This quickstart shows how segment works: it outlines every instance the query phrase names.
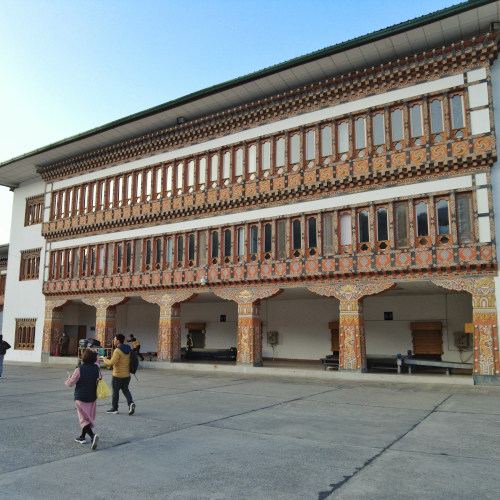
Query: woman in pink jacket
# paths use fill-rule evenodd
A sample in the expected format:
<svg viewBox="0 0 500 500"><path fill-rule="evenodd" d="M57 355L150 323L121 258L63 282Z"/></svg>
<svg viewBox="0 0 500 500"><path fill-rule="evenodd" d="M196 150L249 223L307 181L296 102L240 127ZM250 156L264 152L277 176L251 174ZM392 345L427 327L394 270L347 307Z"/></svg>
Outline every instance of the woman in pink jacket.
<svg viewBox="0 0 500 500"><path fill-rule="evenodd" d="M93 432L94 422L96 416L97 396L97 382L100 376L99 366L97 360L97 353L90 349L86 349L82 356L82 364L66 379L65 384L68 387L75 387L74 397L80 425L82 430L80 436L74 440L81 444L86 443L86 434L90 436L92 450L96 449L99 438L99 436Z"/></svg>

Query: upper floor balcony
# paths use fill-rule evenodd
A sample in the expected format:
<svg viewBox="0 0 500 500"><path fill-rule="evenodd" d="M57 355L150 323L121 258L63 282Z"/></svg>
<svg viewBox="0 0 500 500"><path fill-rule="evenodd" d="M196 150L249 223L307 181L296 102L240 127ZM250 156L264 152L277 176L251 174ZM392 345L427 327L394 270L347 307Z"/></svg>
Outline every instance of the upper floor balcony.
<svg viewBox="0 0 500 500"><path fill-rule="evenodd" d="M126 292L184 287L197 288L207 283L214 286L237 284L291 283L331 280L356 280L388 275L403 278L443 275L493 274L497 265L491 214L488 210L487 188L481 187L480 197L476 189L434 193L410 198L382 201L263 220L251 220L229 225L200 227L194 230L112 241L61 249L50 252L47 280L44 284L44 293L50 295L77 295L107 291Z"/></svg>
<svg viewBox="0 0 500 500"><path fill-rule="evenodd" d="M496 146L493 132L473 133L464 86L447 91L423 95L416 98L369 109L270 135L162 163L153 163L147 167L101 178L53 191L50 196L50 220L42 225L42 234L48 239L60 239L195 217L206 217L225 209L237 211L283 203L283 201L320 198L331 194L403 182L410 178L424 179L460 170L489 167L496 157Z"/></svg>

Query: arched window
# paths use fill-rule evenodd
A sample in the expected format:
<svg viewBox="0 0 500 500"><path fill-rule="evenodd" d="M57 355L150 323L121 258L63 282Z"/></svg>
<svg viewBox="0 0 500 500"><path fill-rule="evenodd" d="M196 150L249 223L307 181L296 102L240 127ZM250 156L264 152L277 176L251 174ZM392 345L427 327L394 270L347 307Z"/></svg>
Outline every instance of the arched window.
<svg viewBox="0 0 500 500"><path fill-rule="evenodd" d="M146 271L151 269L152 255L152 249L151 240L148 239L146 242L145 262L145 267Z"/></svg>
<svg viewBox="0 0 500 500"><path fill-rule="evenodd" d="M162 239L160 238L156 238L155 241L155 267L157 270L162 269Z"/></svg>
<svg viewBox="0 0 500 500"><path fill-rule="evenodd" d="M301 226L301 222L299 219L295 219L292 223L292 250L301 250L302 245L301 242L302 231ZM299 256L300 252L296 255L294 252L294 256Z"/></svg>
<svg viewBox="0 0 500 500"><path fill-rule="evenodd" d="M208 160L204 157L199 160L199 164L198 181L200 185L201 185L205 184L206 180L207 161Z"/></svg>
<svg viewBox="0 0 500 500"><path fill-rule="evenodd" d="M410 107L410 118L411 138L415 138L423 136L423 126L422 107L420 104L416 104Z"/></svg>
<svg viewBox="0 0 500 500"><path fill-rule="evenodd" d="M332 155L332 131L331 126L326 126L321 129L321 156L324 157Z"/></svg>
<svg viewBox="0 0 500 500"><path fill-rule="evenodd" d="M125 257L126 263L126 272L130 272L131 271L132 261L132 246L131 242L127 242L126 245L126 259ZM104 251L100 251L101 255L103 255Z"/></svg>
<svg viewBox="0 0 500 500"><path fill-rule="evenodd" d="M180 163L177 165L176 180L176 188L178 189L182 189L183 187L184 163Z"/></svg>
<svg viewBox="0 0 500 500"><path fill-rule="evenodd" d="M256 145L251 145L248 149L248 174L255 173L257 169L257 149Z"/></svg>
<svg viewBox="0 0 500 500"><path fill-rule="evenodd" d="M226 229L223 234L224 240L224 256L227 257L231 255L232 240L231 235L231 231L230 229Z"/></svg>
<svg viewBox="0 0 500 500"><path fill-rule="evenodd" d="M362 210L358 212L358 243L367 243L370 241L369 228L369 217L368 210Z"/></svg>
<svg viewBox="0 0 500 500"><path fill-rule="evenodd" d="M184 244L183 246L184 241L183 236L178 236L177 239L177 252L176 261L177 267L182 267L183 263L184 253Z"/></svg>
<svg viewBox="0 0 500 500"><path fill-rule="evenodd" d="M263 249L264 253L271 253L272 251L272 224L268 223L264 225L264 238Z"/></svg>
<svg viewBox="0 0 500 500"><path fill-rule="evenodd" d="M348 123L344 121L345 122L338 123L337 128L337 154L348 153L349 149Z"/></svg>
<svg viewBox="0 0 500 500"><path fill-rule="evenodd" d="M352 232L351 213L345 213L340 215L340 245L342 253L348 253L352 251Z"/></svg>
<svg viewBox="0 0 500 500"><path fill-rule="evenodd" d="M444 130L443 113L442 100L436 99L430 102L430 110L431 132L433 134L442 133Z"/></svg>
<svg viewBox="0 0 500 500"><path fill-rule="evenodd" d="M417 237L424 236L429 236L428 215L428 207L427 203L423 202L419 202L416 206L415 211L416 215L417 229Z"/></svg>
<svg viewBox="0 0 500 500"><path fill-rule="evenodd" d="M310 161L315 159L316 154L315 151L315 130L309 130L306 134L306 161Z"/></svg>
<svg viewBox="0 0 500 500"><path fill-rule="evenodd" d="M252 260L255 260L255 255L257 254L258 250L258 229L256 225L250 227L250 243L249 252L252 256Z"/></svg>
<svg viewBox="0 0 500 500"><path fill-rule="evenodd" d="M168 237L166 241L166 260L168 265L172 267L173 261L173 239L172 237Z"/></svg>
<svg viewBox="0 0 500 500"><path fill-rule="evenodd" d="M211 233L211 255L212 263L215 264L217 263L219 254L219 235L217 231L215 231Z"/></svg>
<svg viewBox="0 0 500 500"><path fill-rule="evenodd" d="M366 148L366 119L363 117L358 117L355 121L355 149L357 150Z"/></svg>
<svg viewBox="0 0 500 500"><path fill-rule="evenodd" d="M385 130L384 113L376 113L372 118L372 128L373 128L372 132L373 138L372 138L374 146L378 146L385 145Z"/></svg>
<svg viewBox="0 0 500 500"><path fill-rule="evenodd" d="M236 151L235 156L235 176L241 176L243 173L243 149L239 147Z"/></svg>
<svg viewBox="0 0 500 500"><path fill-rule="evenodd" d="M285 162L285 142L284 138L279 138L276 142L276 151L275 166L278 168L284 166Z"/></svg>
<svg viewBox="0 0 500 500"><path fill-rule="evenodd" d="M308 239L307 237L308 247L309 249L318 247L317 246L317 227L316 218L312 217L308 219L307 224L307 231Z"/></svg>
<svg viewBox="0 0 500 500"><path fill-rule="evenodd" d="M188 260L190 265L194 265L195 255L195 236L194 234L190 234L188 240Z"/></svg>
<svg viewBox="0 0 500 500"><path fill-rule="evenodd" d="M217 181L218 177L219 159L218 155L213 155L211 158L210 177L210 181L214 182Z"/></svg>
<svg viewBox="0 0 500 500"><path fill-rule="evenodd" d="M271 150L269 141L267 141L262 144L261 162L261 166L262 170L269 170L271 167L271 161L270 154Z"/></svg>

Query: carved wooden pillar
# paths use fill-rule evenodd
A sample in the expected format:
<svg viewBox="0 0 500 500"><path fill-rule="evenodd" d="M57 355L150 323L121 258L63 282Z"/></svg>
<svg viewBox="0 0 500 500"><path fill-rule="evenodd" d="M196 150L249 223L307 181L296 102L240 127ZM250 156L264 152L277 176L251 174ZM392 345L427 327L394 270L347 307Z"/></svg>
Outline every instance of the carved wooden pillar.
<svg viewBox="0 0 500 500"><path fill-rule="evenodd" d="M260 312L260 301L277 295L282 291L278 288L256 288L254 289L225 289L213 291L215 294L226 300L236 301L238 305L237 364L250 364L254 366L262 366L262 332Z"/></svg>
<svg viewBox="0 0 500 500"><path fill-rule="evenodd" d="M96 308L96 315L95 338L100 341L103 347L108 347L112 346L112 341L116 334L116 306L126 302L128 298L121 296L112 296L108 297L99 297L83 298L82 301L86 304Z"/></svg>
<svg viewBox="0 0 500 500"><path fill-rule="evenodd" d="M165 294L152 294L142 295L141 298L146 301L152 303L157 304L160 308L159 332L158 337L158 360L163 360L172 362L181 360L181 338L180 303L189 301L198 295L188 291L180 291Z"/></svg>
<svg viewBox="0 0 500 500"><path fill-rule="evenodd" d="M340 350L339 355L339 370L359 370L363 372L367 371L366 354L366 344L363 311L363 298L370 295L374 295L394 287L396 283L386 282L372 283L338 284L310 287L309 290L322 296L333 297L337 298L340 302L339 333Z"/></svg>
<svg viewBox="0 0 500 500"><path fill-rule="evenodd" d="M499 351L499 345L497 321L497 311L495 297L495 286L493 278L458 278L456 279L441 279L431 280L434 284L447 289L458 291L466 291L472 295L474 335L474 363L473 370L475 382L485 382L491 377L496 377L500 375Z"/></svg>
<svg viewBox="0 0 500 500"><path fill-rule="evenodd" d="M58 339L63 334L63 308L71 303L71 300L63 299L47 299L45 303L45 313L43 333L42 344L42 354L49 355L55 353Z"/></svg>

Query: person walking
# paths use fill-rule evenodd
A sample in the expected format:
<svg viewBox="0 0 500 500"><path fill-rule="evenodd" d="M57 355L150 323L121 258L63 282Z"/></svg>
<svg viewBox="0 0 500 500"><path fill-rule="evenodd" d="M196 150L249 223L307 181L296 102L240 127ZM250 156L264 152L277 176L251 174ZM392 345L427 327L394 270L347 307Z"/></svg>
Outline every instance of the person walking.
<svg viewBox="0 0 500 500"><path fill-rule="evenodd" d="M127 401L129 410L127 414L133 415L136 407L129 389L129 385L131 377L130 372L130 355L132 348L129 344L125 344L125 336L122 334L118 334L113 338L113 343L115 347L111 359L103 359L104 362L108 369L113 369L112 384L112 407L105 413L114 414L118 414L119 392L121 390Z"/></svg>
<svg viewBox="0 0 500 500"><path fill-rule="evenodd" d="M76 368L73 374L69 375L65 382L66 387L71 387L75 386L74 397L81 430L81 434L74 440L81 444L86 444L86 435L89 435L91 442L91 449L95 450L97 447L99 436L93 432L94 422L96 416L97 396L97 382L100 376L99 366L97 362L97 353L91 349L87 349L83 352L82 359L82 364Z"/></svg>
<svg viewBox="0 0 500 500"><path fill-rule="evenodd" d="M0 378L2 377L4 354L5 356L7 350L11 348L10 344L3 340L3 336L4 335L0 334Z"/></svg>
<svg viewBox="0 0 500 500"><path fill-rule="evenodd" d="M140 345L140 343L132 333L130 336L129 342L130 343L133 349L141 359L143 362L144 360L144 358L140 352L141 343Z"/></svg>

